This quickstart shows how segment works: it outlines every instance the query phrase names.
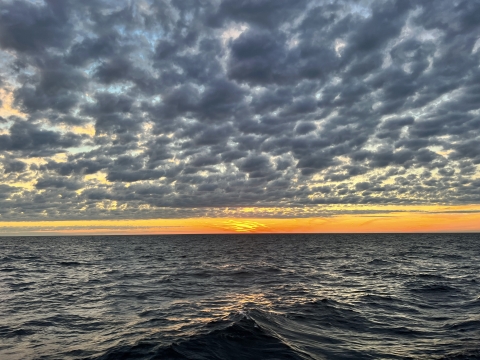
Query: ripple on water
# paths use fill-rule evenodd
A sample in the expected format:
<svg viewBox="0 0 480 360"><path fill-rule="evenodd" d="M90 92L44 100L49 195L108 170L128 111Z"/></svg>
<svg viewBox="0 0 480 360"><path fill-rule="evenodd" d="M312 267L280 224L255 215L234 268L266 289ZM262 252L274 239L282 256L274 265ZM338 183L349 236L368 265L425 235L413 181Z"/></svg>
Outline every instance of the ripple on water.
<svg viewBox="0 0 480 360"><path fill-rule="evenodd" d="M0 238L0 307L0 359L118 359L122 358L219 359L406 359L472 359L479 358L480 312L480 236L475 234L414 235L384 235L286 235L94 237Z"/></svg>

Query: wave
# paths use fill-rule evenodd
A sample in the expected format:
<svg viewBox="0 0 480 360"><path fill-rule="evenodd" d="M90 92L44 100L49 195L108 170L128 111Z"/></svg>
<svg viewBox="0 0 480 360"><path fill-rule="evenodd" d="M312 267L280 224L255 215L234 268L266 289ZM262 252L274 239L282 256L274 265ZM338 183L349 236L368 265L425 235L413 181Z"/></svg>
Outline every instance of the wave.
<svg viewBox="0 0 480 360"><path fill-rule="evenodd" d="M230 359L234 360L247 359L277 359L294 360L311 359L311 357L293 348L269 331L263 328L246 313L236 313L226 326L225 322L212 322L207 327L217 328L209 332L192 336L187 339L164 346L160 346L152 341L143 341L131 346L117 347L94 359L105 360L138 358L145 359L206 359L219 360Z"/></svg>
<svg viewBox="0 0 480 360"><path fill-rule="evenodd" d="M480 359L480 349L473 349L469 350L464 350L460 352L452 353L440 358L437 359L440 360L476 360Z"/></svg>
<svg viewBox="0 0 480 360"><path fill-rule="evenodd" d="M382 266L385 265L390 265L391 263L392 262L382 259L375 258L367 263L367 264L372 265Z"/></svg>
<svg viewBox="0 0 480 360"><path fill-rule="evenodd" d="M368 338L377 338L381 335L393 338L415 336L419 333L406 327L387 327L366 318L356 311L332 300L326 299L299 304L286 313L281 313L254 308L236 313L223 320L209 323L198 330L197 334L187 338L179 339L168 345L160 345L153 340L143 340L134 345L113 348L93 360L106 360L134 358L149 359L216 359L220 360L253 359L373 359L387 357L388 346L384 349L377 348L365 349L363 342ZM351 332L358 334L356 341L351 338Z"/></svg>
<svg viewBox="0 0 480 360"><path fill-rule="evenodd" d="M411 289L412 292L428 294L431 293L435 294L440 293L459 292L460 290L457 288L441 283L431 283L433 284L428 284L420 286L415 287Z"/></svg>
<svg viewBox="0 0 480 360"><path fill-rule="evenodd" d="M82 263L75 261L61 261L57 263L61 266L81 266L82 264Z"/></svg>

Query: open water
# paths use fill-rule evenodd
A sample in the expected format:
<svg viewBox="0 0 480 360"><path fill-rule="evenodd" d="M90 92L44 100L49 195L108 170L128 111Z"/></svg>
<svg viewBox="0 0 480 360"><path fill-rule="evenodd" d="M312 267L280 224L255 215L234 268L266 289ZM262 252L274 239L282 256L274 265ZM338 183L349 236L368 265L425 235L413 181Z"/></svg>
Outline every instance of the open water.
<svg viewBox="0 0 480 360"><path fill-rule="evenodd" d="M0 359L411 359L480 359L480 234L387 234L352 235L259 235L32 237L0 238Z"/></svg>

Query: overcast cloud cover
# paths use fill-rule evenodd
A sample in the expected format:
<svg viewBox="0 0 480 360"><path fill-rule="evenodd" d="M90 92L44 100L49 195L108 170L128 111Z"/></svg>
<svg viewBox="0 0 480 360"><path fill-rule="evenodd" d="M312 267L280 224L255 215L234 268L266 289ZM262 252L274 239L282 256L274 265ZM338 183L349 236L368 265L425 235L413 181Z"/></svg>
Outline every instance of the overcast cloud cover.
<svg viewBox="0 0 480 360"><path fill-rule="evenodd" d="M0 0L0 220L134 218L229 215L242 207L271 208L264 216L311 216L321 214L323 206L331 204L480 204L480 1L427 1L203 0L161 1L44 0Z"/></svg>

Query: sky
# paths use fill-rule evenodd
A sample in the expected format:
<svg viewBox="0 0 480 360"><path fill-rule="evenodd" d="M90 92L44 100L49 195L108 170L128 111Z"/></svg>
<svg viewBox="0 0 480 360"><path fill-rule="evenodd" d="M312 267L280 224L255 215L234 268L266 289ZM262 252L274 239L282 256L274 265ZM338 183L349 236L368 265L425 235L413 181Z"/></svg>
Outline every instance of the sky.
<svg viewBox="0 0 480 360"><path fill-rule="evenodd" d="M139 1L109 0L0 0L0 234L89 234L255 232L365 232L480 231L480 1L226 0Z"/></svg>

